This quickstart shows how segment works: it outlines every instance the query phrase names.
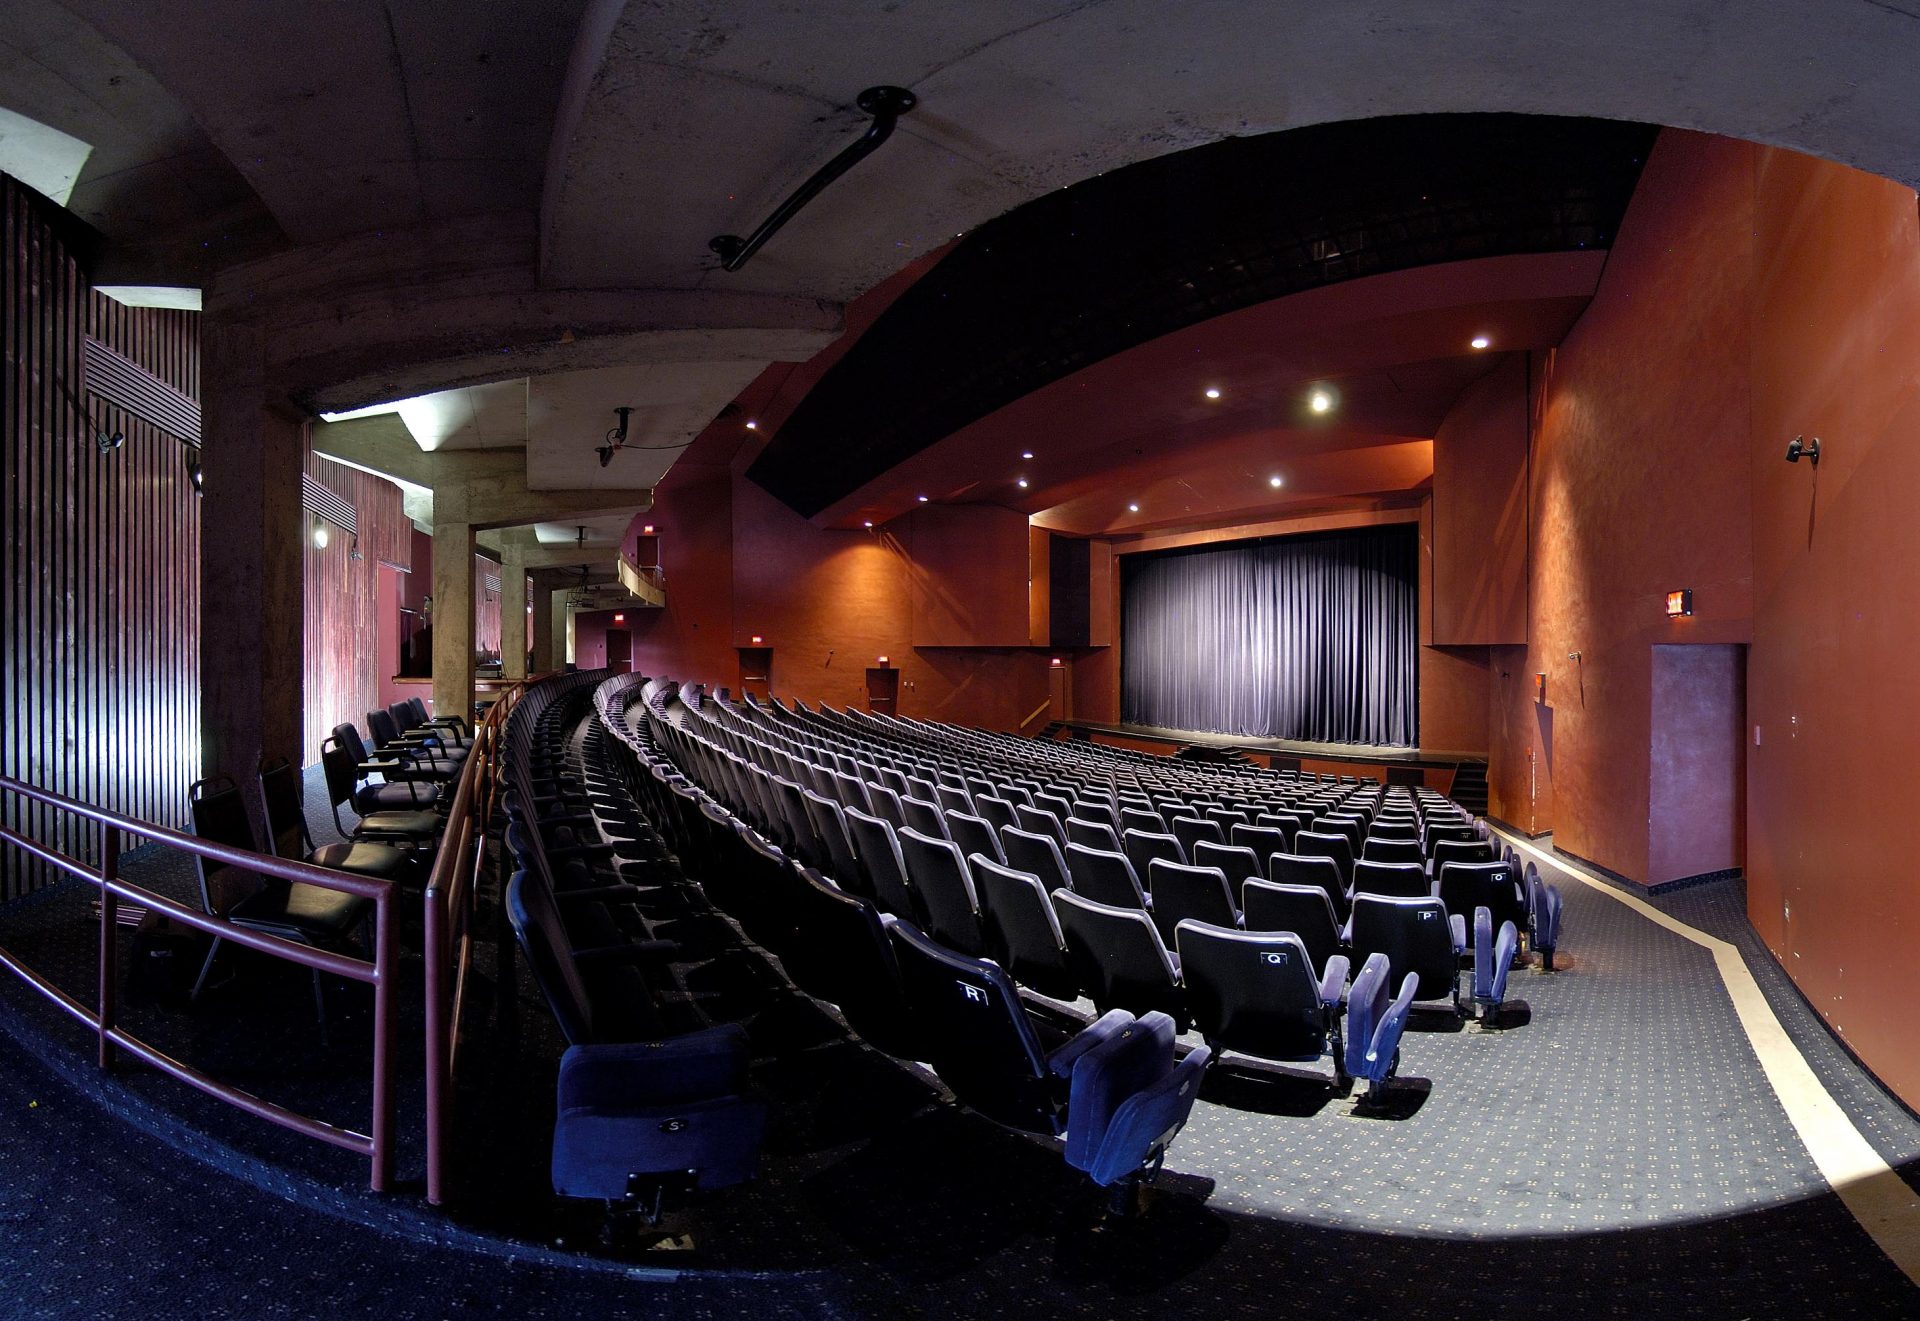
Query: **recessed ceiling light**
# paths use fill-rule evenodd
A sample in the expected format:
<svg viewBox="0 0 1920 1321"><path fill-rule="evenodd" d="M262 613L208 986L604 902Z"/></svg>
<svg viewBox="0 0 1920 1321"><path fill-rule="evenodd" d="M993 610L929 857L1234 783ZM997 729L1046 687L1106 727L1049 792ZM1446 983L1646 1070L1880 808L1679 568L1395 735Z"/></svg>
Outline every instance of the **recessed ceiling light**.
<svg viewBox="0 0 1920 1321"><path fill-rule="evenodd" d="M1273 488L1280 488L1283 484L1283 479L1278 475L1274 475L1269 477L1269 485Z"/></svg>
<svg viewBox="0 0 1920 1321"><path fill-rule="evenodd" d="M1130 503L1128 506L1128 511L1132 513L1138 513L1140 510L1140 506L1136 503Z"/></svg>
<svg viewBox="0 0 1920 1321"><path fill-rule="evenodd" d="M1490 338L1485 335L1476 335L1470 342L1470 346L1476 350L1482 350L1488 348L1491 342Z"/></svg>
<svg viewBox="0 0 1920 1321"><path fill-rule="evenodd" d="M751 430L757 430L757 420L748 420L745 424L746 429Z"/></svg>
<svg viewBox="0 0 1920 1321"><path fill-rule="evenodd" d="M923 494L917 497L918 502L925 503L929 501L929 497Z"/></svg>
<svg viewBox="0 0 1920 1321"><path fill-rule="evenodd" d="M1027 489L1029 485L1028 479L1022 477L1017 480L1018 487L1022 489Z"/></svg>
<svg viewBox="0 0 1920 1321"><path fill-rule="evenodd" d="M1031 460L1035 457L1032 451L1023 451L1020 457L1024 460Z"/></svg>
<svg viewBox="0 0 1920 1321"><path fill-rule="evenodd" d="M874 525L871 520L865 520L862 525L866 528L871 529Z"/></svg>
<svg viewBox="0 0 1920 1321"><path fill-rule="evenodd" d="M1309 401L1311 410L1316 413L1324 413L1330 410L1333 401L1331 395L1323 390L1314 390Z"/></svg>
<svg viewBox="0 0 1920 1321"><path fill-rule="evenodd" d="M1217 387L1208 387L1204 393L1206 398L1210 400L1218 400L1221 396L1221 390Z"/></svg>

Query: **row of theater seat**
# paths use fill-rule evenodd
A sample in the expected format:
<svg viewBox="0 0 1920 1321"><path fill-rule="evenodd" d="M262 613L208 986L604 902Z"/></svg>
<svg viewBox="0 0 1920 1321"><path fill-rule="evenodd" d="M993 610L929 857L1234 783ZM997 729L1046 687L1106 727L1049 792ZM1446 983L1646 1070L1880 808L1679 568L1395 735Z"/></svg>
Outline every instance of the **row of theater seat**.
<svg viewBox="0 0 1920 1321"><path fill-rule="evenodd" d="M1065 1158L1125 1204L1132 1189L1156 1168L1189 1112L1212 1053L1203 1047L1175 1058L1176 1022L1167 1013L1112 1008L1074 1033L1030 1016L1004 968L948 949L914 925L837 888L817 871L799 865L749 823L695 785L653 746L657 712L636 726L626 720L632 701L672 693L627 677L604 685L598 697L603 723L631 751L632 787L652 818L662 823L685 867L764 944L778 953L797 986L839 1009L854 1030L877 1049L930 1066L962 1102L1004 1125L1065 1137Z"/></svg>
<svg viewBox="0 0 1920 1321"><path fill-rule="evenodd" d="M1128 829L1129 848L1164 846L1173 856L1150 858L1147 886L1132 872L1133 857L1081 841L1112 843L1113 802L1075 802L1033 780L984 779L961 764L876 764L883 755L856 738L805 736L814 762L750 740L786 712L720 706L708 732L707 779L726 787L765 835L894 914L910 916L958 951L990 954L1041 993L1066 996L1085 990L1099 1004L1171 1006L1187 1017L1180 954L1180 922L1193 921L1193 943L1211 926L1216 944L1247 925L1236 898L1259 909L1257 934L1313 939L1312 966L1324 970L1335 942L1354 939L1355 921L1334 932L1330 910L1365 895L1358 921L1362 956L1380 952L1416 974L1428 997L1458 1000L1458 956L1474 951L1474 1001L1485 1008L1499 1005L1523 922L1537 949L1554 939L1475 826L1443 800L1362 801L1356 788L1312 784L1293 805L1326 811L1311 822L1426 851L1430 842L1461 919L1455 920L1419 863L1356 862L1338 846L1321 855L1270 855L1269 868L1325 867L1326 875L1299 876L1317 889L1258 878L1252 848L1218 843L1220 826L1304 836L1304 820L1273 811L1248 822L1243 806L1215 806L1212 818L1186 818L1200 829L1191 840L1200 857L1245 860L1237 897L1225 868L1189 867L1180 837ZM1238 1027L1261 1016L1248 1010L1275 996L1269 977L1214 980L1198 996L1209 1038L1271 1057L1298 1058ZM897 822L844 805L719 747L722 740L785 759L784 769L852 796L864 784L868 804L898 813ZM962 809L1025 795L1027 831ZM906 798L871 780L825 770L829 757L907 787ZM1273 969L1279 950L1248 947L1241 960ZM1153 824L1145 794L1124 810L1133 825ZM1238 785L1275 804L1274 788L1242 776ZM1476 885L1495 902L1464 907ZM1468 946L1464 912L1474 913L1474 943ZM1366 886L1405 900L1383 903ZM1237 999L1219 994L1228 983L1240 989ZM1343 867L1359 881L1337 885Z"/></svg>

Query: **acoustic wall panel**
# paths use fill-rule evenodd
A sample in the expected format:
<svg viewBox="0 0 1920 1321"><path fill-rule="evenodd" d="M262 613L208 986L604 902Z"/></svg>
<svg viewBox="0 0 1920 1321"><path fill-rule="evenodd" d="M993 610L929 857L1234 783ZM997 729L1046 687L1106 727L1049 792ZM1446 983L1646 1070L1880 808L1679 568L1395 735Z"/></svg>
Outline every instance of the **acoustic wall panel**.
<svg viewBox="0 0 1920 1321"><path fill-rule="evenodd" d="M186 396L199 396L199 315L191 312L127 308L92 293L65 238L72 221L33 191L0 177L5 249L0 252L0 321L4 321L4 425L0 429L0 760L0 773L126 814L178 826L187 821L187 787L199 768L199 512L180 440L127 410L86 394L81 344L89 336L140 365ZM93 831L72 818L0 797L8 826L70 854L91 859L97 853ZM0 849L0 901L41 885L46 870L8 849ZM120 447L102 453L95 436L123 434Z"/></svg>

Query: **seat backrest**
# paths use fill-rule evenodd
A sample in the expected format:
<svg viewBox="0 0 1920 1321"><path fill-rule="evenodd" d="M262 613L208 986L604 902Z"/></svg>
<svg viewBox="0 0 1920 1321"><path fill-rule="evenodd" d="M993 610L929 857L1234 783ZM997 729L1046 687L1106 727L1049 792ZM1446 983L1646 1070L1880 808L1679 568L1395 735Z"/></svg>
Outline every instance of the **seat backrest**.
<svg viewBox="0 0 1920 1321"><path fill-rule="evenodd" d="M947 831L944 815L937 803L915 797L905 797L900 800L907 827L926 835L945 838Z"/></svg>
<svg viewBox="0 0 1920 1321"><path fill-rule="evenodd" d="M1355 892L1387 896L1424 898L1432 893L1432 883L1424 868L1416 863L1398 862L1394 863L1363 860L1355 864L1352 884Z"/></svg>
<svg viewBox="0 0 1920 1321"><path fill-rule="evenodd" d="M195 782L189 789L191 817L196 838L256 853L259 848L245 802L237 786L229 777L221 776ZM242 899L260 889L264 879L256 873L195 854L203 912L220 916Z"/></svg>
<svg viewBox="0 0 1920 1321"><path fill-rule="evenodd" d="M1072 800L1064 794L1056 791L1040 791L1033 794L1033 807L1051 813L1063 824L1072 814Z"/></svg>
<svg viewBox="0 0 1920 1321"><path fill-rule="evenodd" d="M1120 1008L1139 1014L1157 1008L1185 1022L1187 1013L1174 962L1155 924L1142 910L1104 905L1064 889L1054 892L1052 900L1067 945L1069 964L1080 984L1101 1010Z"/></svg>
<svg viewBox="0 0 1920 1321"><path fill-rule="evenodd" d="M1176 837L1170 834L1129 830L1123 835L1122 846L1132 864L1136 877L1144 883L1150 883L1148 874L1152 862L1157 859L1181 863L1187 862L1186 851Z"/></svg>
<svg viewBox="0 0 1920 1321"><path fill-rule="evenodd" d="M1026 872L1038 877L1050 891L1070 885L1063 853L1050 835L1010 827L1001 829L1000 834L1007 865L1015 870Z"/></svg>
<svg viewBox="0 0 1920 1321"><path fill-rule="evenodd" d="M867 798L873 805L873 814L887 821L897 829L908 824L900 796L893 790L885 785L869 781L866 785Z"/></svg>
<svg viewBox="0 0 1920 1321"><path fill-rule="evenodd" d="M1360 851L1367 827L1363 818L1339 812L1339 814L1324 814L1314 820L1313 833L1339 835L1347 840L1350 852L1357 857ZM1296 839L1296 848L1301 847Z"/></svg>
<svg viewBox="0 0 1920 1321"><path fill-rule="evenodd" d="M876 1048L900 1056L917 1050L902 992L892 944L886 932L887 921L871 903L834 887L817 876L802 874L808 885L799 898L799 919L804 938L796 947L802 967L810 970L808 993L837 1006L851 1028Z"/></svg>
<svg viewBox="0 0 1920 1321"><path fill-rule="evenodd" d="M1137 806L1122 806L1119 813L1122 832L1133 831L1156 834L1167 833L1165 822L1157 811Z"/></svg>
<svg viewBox="0 0 1920 1321"><path fill-rule="evenodd" d="M1450 995L1455 985L1458 966L1447 909L1438 898L1409 898L1356 894L1353 904L1350 948L1357 963L1376 953L1385 955L1396 980L1411 972L1418 976L1420 999L1434 999Z"/></svg>
<svg viewBox="0 0 1920 1321"><path fill-rule="evenodd" d="M1380 840L1418 844L1420 837L1418 827L1410 817L1404 820L1389 818L1383 814L1374 821L1369 834L1369 840Z"/></svg>
<svg viewBox="0 0 1920 1321"><path fill-rule="evenodd" d="M1044 995L1065 999L1077 998L1081 989L1068 964L1064 937L1048 891L1037 877L1001 865L979 852L967 858L973 873L987 955L997 961L1018 982Z"/></svg>
<svg viewBox="0 0 1920 1321"><path fill-rule="evenodd" d="M870 892L881 909L905 920L920 920L918 906L906 873L895 831L890 822L849 807L845 815L859 863L865 875Z"/></svg>
<svg viewBox="0 0 1920 1321"><path fill-rule="evenodd" d="M1330 896L1318 885L1300 885L1251 880L1242 889L1243 925L1250 932L1290 932L1301 938L1315 969L1323 968L1328 958L1339 951L1340 936L1337 915Z"/></svg>
<svg viewBox="0 0 1920 1321"><path fill-rule="evenodd" d="M982 817L959 811L948 811L946 815L947 834L960 848L964 854L980 853L997 862L1004 862L1004 855L999 837L992 824Z"/></svg>
<svg viewBox="0 0 1920 1321"><path fill-rule="evenodd" d="M1236 825L1249 823L1245 813L1237 809L1229 808L1211 807L1205 810L1205 817L1220 824L1225 831Z"/></svg>
<svg viewBox="0 0 1920 1321"><path fill-rule="evenodd" d="M571 1045L594 1043L592 999L572 954L563 922L550 892L523 869L511 876L506 891L506 914L529 968L567 1042Z"/></svg>
<svg viewBox="0 0 1920 1321"><path fill-rule="evenodd" d="M1227 875L1236 897L1240 886L1246 879L1265 876L1265 868L1261 860L1251 848L1244 846L1224 845L1202 840L1196 844L1192 852L1192 865L1217 867Z"/></svg>
<svg viewBox="0 0 1920 1321"><path fill-rule="evenodd" d="M1003 798L996 796L975 794L974 803L976 811L981 818L987 821L997 830L1019 825L1014 804Z"/></svg>
<svg viewBox="0 0 1920 1321"><path fill-rule="evenodd" d="M1489 908L1496 932L1503 922L1512 921L1520 931L1527 928L1528 910L1527 895L1522 872L1508 863L1502 862L1449 862L1439 869L1438 894L1450 914L1459 914L1471 921L1477 907Z"/></svg>
<svg viewBox="0 0 1920 1321"><path fill-rule="evenodd" d="M273 853L278 857L301 860L312 852L310 834L304 816L303 791L300 775L286 758L281 757L263 764L259 773L259 782Z"/></svg>
<svg viewBox="0 0 1920 1321"><path fill-rule="evenodd" d="M1424 851L1419 843L1411 839L1403 840L1384 839L1371 834L1363 843L1361 860L1384 863L1410 863L1424 867L1426 859Z"/></svg>
<svg viewBox="0 0 1920 1321"><path fill-rule="evenodd" d="M336 809L352 802L357 780L357 764L353 754L336 739L330 738L323 743L321 761L329 802Z"/></svg>
<svg viewBox="0 0 1920 1321"><path fill-rule="evenodd" d="M937 801L942 810L949 813L957 812L971 814L973 810L971 797L963 788L945 783L936 784Z"/></svg>
<svg viewBox="0 0 1920 1321"><path fill-rule="evenodd" d="M1340 874L1341 890L1345 889L1352 876L1355 858L1352 842L1345 834L1312 830L1299 832L1295 839L1295 853L1302 856L1331 858Z"/></svg>
<svg viewBox="0 0 1920 1321"><path fill-rule="evenodd" d="M1121 849L1119 840L1111 826L1102 822L1075 817L1066 822L1069 844L1080 845L1089 848L1117 852Z"/></svg>
<svg viewBox="0 0 1920 1321"><path fill-rule="evenodd" d="M1488 841L1477 839L1468 840L1445 838L1433 840L1430 851L1430 866L1437 877L1443 867L1450 862L1474 863L1495 861L1494 849Z"/></svg>
<svg viewBox="0 0 1920 1321"><path fill-rule="evenodd" d="M1184 865L1156 859L1150 866L1150 889L1153 896L1153 921L1170 947L1178 923L1187 918L1230 928L1241 926L1240 916L1227 875L1218 868Z"/></svg>
<svg viewBox="0 0 1920 1321"><path fill-rule="evenodd" d="M1051 811L1038 806L1015 805L1015 812L1019 828L1027 832L1044 834L1054 839L1059 846L1063 848L1068 841L1062 819Z"/></svg>
<svg viewBox="0 0 1920 1321"><path fill-rule="evenodd" d="M802 793L802 801L813 828L813 833L822 843L826 851L825 868L836 883L842 886L860 886L865 880L860 872L844 812L838 803L808 789Z"/></svg>
<svg viewBox="0 0 1920 1321"><path fill-rule="evenodd" d="M350 753L358 781L358 768L360 764L370 760L365 744L356 726L349 722L334 726L331 733L336 742Z"/></svg>
<svg viewBox="0 0 1920 1321"><path fill-rule="evenodd" d="M1298 935L1285 932L1249 932L1184 919L1175 930L1180 966L1195 1026L1210 1044L1267 1059L1293 1061L1318 1059L1327 1049L1333 1018L1320 997L1320 968Z"/></svg>
<svg viewBox="0 0 1920 1321"><path fill-rule="evenodd" d="M1066 849L1066 862L1072 889L1080 895L1111 906L1146 909L1146 899L1132 865L1123 853L1087 847L1076 843Z"/></svg>
<svg viewBox="0 0 1920 1321"><path fill-rule="evenodd" d="M1255 856L1262 864L1255 874L1264 874L1265 860L1275 853L1290 852L1285 831L1277 827L1261 825L1235 825L1230 834L1230 844L1251 849Z"/></svg>
<svg viewBox="0 0 1920 1321"><path fill-rule="evenodd" d="M366 713L367 727L376 748L384 749L389 742L398 736L398 729L390 713L383 710L371 710Z"/></svg>
<svg viewBox="0 0 1920 1321"><path fill-rule="evenodd" d="M949 948L978 957L986 953L978 922L977 904L966 860L952 841L908 828L897 833L908 877L928 919L929 934Z"/></svg>
<svg viewBox="0 0 1920 1321"><path fill-rule="evenodd" d="M1174 817L1169 824L1172 832L1180 842L1184 851L1191 857L1195 845L1203 840L1224 844L1226 836L1219 822L1201 817Z"/></svg>
<svg viewBox="0 0 1920 1321"><path fill-rule="evenodd" d="M989 961L965 957L945 949L907 922L896 922L890 930L906 1000L915 1019L916 1050L961 1102L996 1122L1026 1131L1057 1135L1064 1126L1063 1088L1052 1078L1043 1048L1006 973Z"/></svg>

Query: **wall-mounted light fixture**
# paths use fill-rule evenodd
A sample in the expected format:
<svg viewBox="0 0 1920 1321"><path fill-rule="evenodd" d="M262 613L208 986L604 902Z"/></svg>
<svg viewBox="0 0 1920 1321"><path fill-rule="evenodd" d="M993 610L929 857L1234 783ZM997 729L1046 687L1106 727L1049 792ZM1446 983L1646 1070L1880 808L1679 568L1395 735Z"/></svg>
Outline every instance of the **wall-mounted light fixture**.
<svg viewBox="0 0 1920 1321"><path fill-rule="evenodd" d="M750 640L750 644L757 646L763 644L763 639L762 635L751 635Z"/></svg>
<svg viewBox="0 0 1920 1321"><path fill-rule="evenodd" d="M1821 443L1818 437L1808 440L1801 436L1796 436L1788 445L1785 457L1788 462L1797 463L1803 456L1809 459L1810 463L1817 468L1821 455Z"/></svg>
<svg viewBox="0 0 1920 1321"><path fill-rule="evenodd" d="M1693 615L1692 589L1681 589L1668 592L1666 596L1666 613L1671 618Z"/></svg>
<svg viewBox="0 0 1920 1321"><path fill-rule="evenodd" d="M330 534L326 524L322 519L314 517L311 537L314 547L324 550L330 543Z"/></svg>
<svg viewBox="0 0 1920 1321"><path fill-rule="evenodd" d="M881 655L877 657L877 665L881 667L886 667L889 663L889 658L885 655Z"/></svg>
<svg viewBox="0 0 1920 1321"><path fill-rule="evenodd" d="M601 468L609 466L614 455L625 447L628 438L630 414L635 410L628 405L614 408L617 418L617 424L606 433L604 445L596 448Z"/></svg>
<svg viewBox="0 0 1920 1321"><path fill-rule="evenodd" d="M624 613L616 613L613 617L613 623L620 624L625 622L625 617Z"/></svg>

